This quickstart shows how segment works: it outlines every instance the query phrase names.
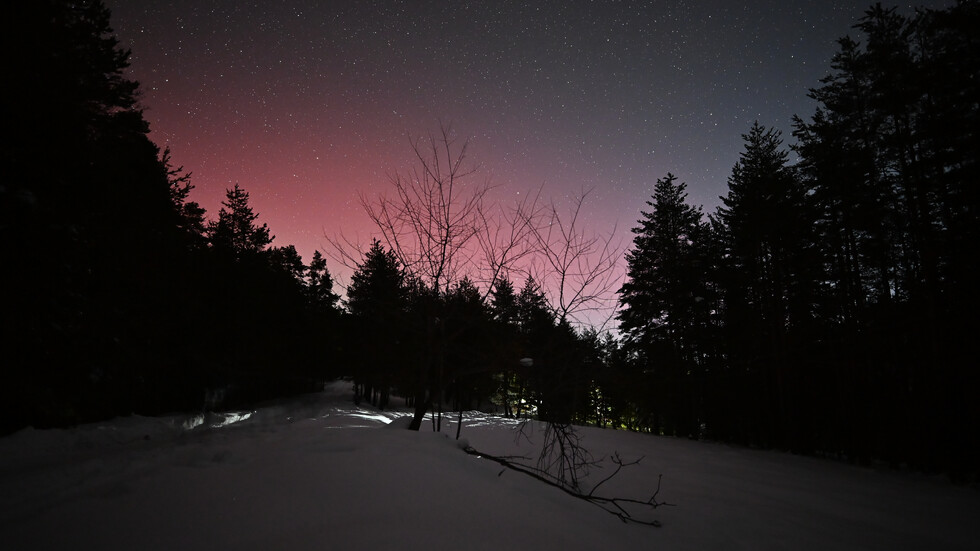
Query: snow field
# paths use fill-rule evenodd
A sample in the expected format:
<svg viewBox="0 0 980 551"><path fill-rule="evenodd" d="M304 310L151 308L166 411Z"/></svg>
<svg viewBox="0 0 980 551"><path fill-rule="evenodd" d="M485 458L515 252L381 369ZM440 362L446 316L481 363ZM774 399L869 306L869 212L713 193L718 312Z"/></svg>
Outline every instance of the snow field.
<svg viewBox="0 0 980 551"><path fill-rule="evenodd" d="M725 549L975 549L980 539L980 491L950 485L938 477L863 469L814 458L617 431L581 428L583 442L597 460L618 451L625 460L644 458L601 486L601 495L647 499L663 473L663 486L657 499L675 504L652 512L663 528L624 524L601 509L497 464L463 453L455 437L455 416L443 417L443 433L433 433L427 422L419 434L399 429L408 411L380 411L351 404L348 385L334 384L323 393L231 415L124 419L66 430L25 430L0 440L0 548L8 551L43 549L163 550L266 549L312 550L345 549L617 549L700 550ZM489 454L536 456L543 429L528 430L530 440L515 437L515 422L476 412L465 414L462 436L472 447ZM604 468L592 470L586 486L605 478L612 466L607 460Z"/></svg>

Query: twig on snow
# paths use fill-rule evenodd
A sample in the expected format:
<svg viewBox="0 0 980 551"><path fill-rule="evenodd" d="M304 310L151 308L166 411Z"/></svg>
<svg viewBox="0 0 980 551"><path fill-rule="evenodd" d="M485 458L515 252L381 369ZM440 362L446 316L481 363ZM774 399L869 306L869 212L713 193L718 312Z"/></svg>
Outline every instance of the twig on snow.
<svg viewBox="0 0 980 551"><path fill-rule="evenodd" d="M490 455L479 451L472 447L468 446L463 450L468 454L493 461L507 468L524 474L551 486L555 487L575 498L583 500L593 504L618 518L625 523L633 523L657 527L662 526L658 520L637 518L634 514L630 512L629 508L641 508L641 510L651 510L663 506L673 506L673 504L656 500L661 488L662 474L658 476L658 484L656 490L648 500L641 500L629 498L610 497L595 495L595 491L605 482L612 478L624 467L638 464L641 458L634 461L624 462L617 452L611 459L617 466L616 470L593 487L589 493L583 493L577 489L561 483L549 477L547 473L533 467L512 462L507 458ZM505 471L500 471L499 476Z"/></svg>

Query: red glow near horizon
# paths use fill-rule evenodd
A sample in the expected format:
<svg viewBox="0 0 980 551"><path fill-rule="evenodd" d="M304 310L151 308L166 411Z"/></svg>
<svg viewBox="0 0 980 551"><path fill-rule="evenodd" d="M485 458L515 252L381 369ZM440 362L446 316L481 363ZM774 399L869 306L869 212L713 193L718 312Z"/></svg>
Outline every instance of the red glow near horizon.
<svg viewBox="0 0 980 551"><path fill-rule="evenodd" d="M451 124L460 138L472 140L468 157L496 187L492 199L506 203L539 188L545 200L565 205L584 190L591 190L583 218L595 233L615 232L625 248L656 179L671 172L688 185L689 201L712 212L727 189L727 177L742 148L741 136L755 120L789 133L791 115L809 116L814 108L805 91L827 73L837 38L851 31L867 2L835 3L831 9L820 3L770 0L739 6L719 0L689 6L684 3L590 6L562 2L543 6L484 2L380 3L339 0L320 4L297 2L252 5L218 0L206 4L152 0L108 0L113 26L123 46L132 49L130 74L142 83L144 112L157 145L171 148L173 162L192 174L192 196L215 217L226 190L238 183L249 193L253 207L275 236L274 246L294 245L307 262L315 250L330 247L325 236L343 234L366 244L376 234L360 204L360 194L370 197L386 189L389 174L407 172L415 165L408 137L437 132L442 121ZM330 268L342 283L351 275L335 264ZM932 0L925 7L943 7L950 1Z"/></svg>

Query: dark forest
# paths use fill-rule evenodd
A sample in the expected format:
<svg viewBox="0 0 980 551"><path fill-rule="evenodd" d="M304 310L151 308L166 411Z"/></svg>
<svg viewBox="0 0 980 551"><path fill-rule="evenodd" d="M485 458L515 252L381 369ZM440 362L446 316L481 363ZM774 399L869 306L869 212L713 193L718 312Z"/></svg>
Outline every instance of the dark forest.
<svg viewBox="0 0 980 551"><path fill-rule="evenodd" d="M826 77L809 91L819 108L797 118L788 135L758 122L745 132L743 153L732 169L722 206L710 214L687 202L686 186L669 173L656 182L635 228L619 298L618 333L602 333L570 323L565 305L549 303L535 278L499 269L488 284L425 276L381 240L359 254L343 300L319 251L306 264L293 246L275 244L273 232L252 209L247 190L235 185L213 218L191 199L192 176L149 139L137 83L125 77L129 56L112 34L109 12L101 2L20 2L10 9L21 30L8 37L5 167L0 198L4 274L2 316L4 380L0 392L0 432L66 426L122 415L230 408L314 390L339 377L354 380L356 399L382 408L399 399L424 414L489 408L507 415L719 441L948 474L957 480L975 478L980 461L978 383L972 339L977 338L980 151L980 8L975 1L905 17L877 4L855 23L856 39L842 38Z"/></svg>

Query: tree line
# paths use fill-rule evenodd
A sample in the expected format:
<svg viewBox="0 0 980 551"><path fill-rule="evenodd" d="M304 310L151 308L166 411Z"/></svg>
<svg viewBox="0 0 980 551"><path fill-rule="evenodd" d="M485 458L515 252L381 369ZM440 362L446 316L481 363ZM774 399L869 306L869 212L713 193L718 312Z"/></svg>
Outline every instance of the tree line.
<svg viewBox="0 0 980 551"><path fill-rule="evenodd" d="M874 5L855 26L865 40L841 39L828 76L809 93L819 106L811 118L795 118L789 147L778 130L755 124L748 131L721 206L709 214L687 202L686 186L669 173L656 182L626 257L627 278L619 289L618 335L584 328L575 321L613 288L618 252L609 239L584 231L577 207L567 214L530 196L510 209L486 203L488 185L471 186L465 143L457 143L450 130L413 143L417 168L392 178L392 194L362 200L379 236L365 252L336 240L336 257L354 270L342 301L320 251L306 264L292 245L278 246L238 184L229 190L214 220L191 198L191 179L151 142L138 100L138 84L124 77L129 53L118 47L103 3L46 0L15 6L25 33L12 41L12 99L3 106L14 141L2 150L9 174L0 190L1 253L7 270L2 317L6 380L1 391L3 432L26 425L57 426L122 414L227 407L319 388L328 378L351 377L356 399L386 408L395 394L415 408L414 429L429 411L436 426L449 411L480 408L559 423L580 423L832 455L863 462L879 460L959 473L975 471L978 415L970 339L976 335L977 151L977 3L906 16Z"/></svg>
<svg viewBox="0 0 980 551"><path fill-rule="evenodd" d="M971 340L976 337L978 205L978 54L976 2L960 2L945 11L920 11L908 17L876 4L855 26L865 39L842 38L829 75L809 93L819 106L809 120L795 117L792 134L796 142L787 148L779 131L755 124L744 137L744 149L729 178L729 190L718 209L708 216L687 202L685 185L669 174L657 182L628 256L628 279L620 291L622 340L619 352L648 399L638 401L644 425L655 431L681 435L702 435L743 444L833 455L863 462L876 460L959 473L977 471L977 381Z"/></svg>
<svg viewBox="0 0 980 551"><path fill-rule="evenodd" d="M569 419L572 409L563 405L571 395L542 375L521 378L521 358L533 357L536 365L566 366L554 358L588 358L576 353L582 340L567 319L586 298L600 291L613 264L611 254L581 282L567 264L555 263L570 297L559 301L561 317L547 304L541 286L530 276L519 294L502 275L536 243L564 243L566 261L588 255L598 241L577 230L556 237L533 231L550 212L530 204L508 214L484 205L485 186L463 194L465 145L442 174L437 156L427 160L421 147L419 181L428 183L426 202L405 204L401 220L373 216L387 242L350 254L355 273L341 304L324 256L318 250L307 265L292 245L273 246L274 236L251 206L248 192L236 183L213 218L191 198L191 178L149 139L136 82L125 77L129 56L112 33L109 10L99 1L44 0L15 6L22 33L11 37L13 97L3 107L13 141L2 150L9 172L0 191L1 225L7 237L0 245L7 276L2 313L5 378L0 390L0 433L23 428L64 426L122 415L236 407L279 396L317 390L329 378L352 377L359 398L384 407L393 391L417 406L416 429L425 412L491 405L526 416L541 409ZM431 231L415 231L416 242L398 242L389 231L425 210ZM473 280L485 268L494 274L482 291ZM431 148L442 145L453 156L448 130ZM487 253L477 267L475 250ZM548 219L561 222L556 210Z"/></svg>
<svg viewBox="0 0 980 551"><path fill-rule="evenodd" d="M321 358L332 355L328 345L336 299L324 259L316 257L305 267L293 246L270 247L273 237L248 204L248 194L238 186L231 189L216 219L209 221L203 208L189 199L191 180L150 139L139 101L139 84L125 76L130 52L120 48L110 26L108 9L99 1L38 0L10 6L18 31L7 34L9 98L2 107L9 140L1 150L7 171L0 187L0 254L4 268L2 317L3 383L0 387L0 433L30 424L38 427L59 426L135 412L144 414L232 405L313 388L331 374Z"/></svg>
<svg viewBox="0 0 980 551"><path fill-rule="evenodd" d="M570 420L586 405L589 388L587 376L596 362L586 339L568 323L557 321L534 277L527 277L518 291L507 277L498 279L488 300L467 276L438 293L406 270L394 254L375 239L347 288L347 312L351 338L349 343L358 356L350 361L357 399L385 408L392 392L407 399L409 406L423 400L422 411L434 410L434 423L439 423L442 412L489 408L508 415Z"/></svg>

